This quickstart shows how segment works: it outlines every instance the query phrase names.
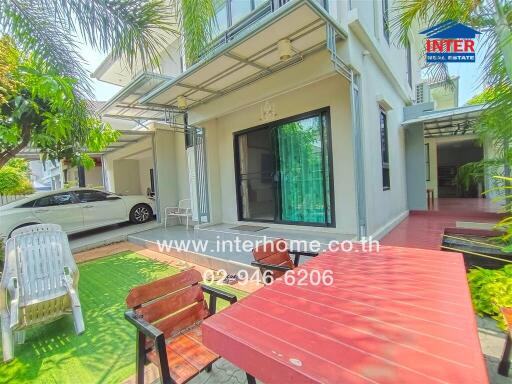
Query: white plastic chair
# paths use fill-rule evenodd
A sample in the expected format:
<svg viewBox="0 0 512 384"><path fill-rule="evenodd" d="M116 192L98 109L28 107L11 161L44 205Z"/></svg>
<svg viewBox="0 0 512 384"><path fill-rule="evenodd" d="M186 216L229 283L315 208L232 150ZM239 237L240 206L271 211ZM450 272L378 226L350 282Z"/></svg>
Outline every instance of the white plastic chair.
<svg viewBox="0 0 512 384"><path fill-rule="evenodd" d="M24 343L25 329L32 326L51 322L67 314L73 314L75 329L77 335L83 333L85 329L80 303L77 291L79 275L78 269L71 253L66 233L48 225L35 225L21 228L13 232L12 237L6 241L4 270L0 284L0 314L4 362L14 358L13 335L15 335L18 343Z"/></svg>
<svg viewBox="0 0 512 384"><path fill-rule="evenodd" d="M11 236L12 237L16 236L20 234L37 232L46 231L62 231L62 229L60 225L56 224L38 224L36 225L30 225L21 227L16 229L12 231Z"/></svg>
<svg viewBox="0 0 512 384"><path fill-rule="evenodd" d="M178 202L178 207L166 207L164 213L165 217L164 222L164 227L167 228L168 217L177 217L180 223L181 223L182 218L186 218L186 229L188 230L189 225L189 221L192 216L191 201L190 199L183 199Z"/></svg>

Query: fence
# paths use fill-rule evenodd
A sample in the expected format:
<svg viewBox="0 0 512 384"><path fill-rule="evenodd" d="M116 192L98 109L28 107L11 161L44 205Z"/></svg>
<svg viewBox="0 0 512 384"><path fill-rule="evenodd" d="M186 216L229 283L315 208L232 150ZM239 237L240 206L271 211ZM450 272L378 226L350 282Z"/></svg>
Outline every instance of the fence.
<svg viewBox="0 0 512 384"><path fill-rule="evenodd" d="M1 195L0 193L0 206L2 206L9 203L23 198L29 195Z"/></svg>

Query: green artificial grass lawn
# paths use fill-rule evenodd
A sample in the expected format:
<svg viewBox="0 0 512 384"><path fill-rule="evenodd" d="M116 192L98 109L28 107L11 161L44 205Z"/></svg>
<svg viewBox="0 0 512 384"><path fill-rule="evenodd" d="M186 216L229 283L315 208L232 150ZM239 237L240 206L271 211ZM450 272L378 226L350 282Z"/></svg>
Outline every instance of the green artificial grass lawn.
<svg viewBox="0 0 512 384"><path fill-rule="evenodd" d="M135 373L135 328L124 319L125 306L124 301L130 288L179 272L179 270L169 265L148 259L129 251L79 265L80 275L79 292L86 329L85 333L80 336L75 335L71 316L67 316L55 322L27 330L25 344L15 346L15 359L7 364L0 362L0 383L74 383L119 383ZM240 297L245 296L243 292L227 287L221 288ZM224 308L228 302L218 302L218 309Z"/></svg>

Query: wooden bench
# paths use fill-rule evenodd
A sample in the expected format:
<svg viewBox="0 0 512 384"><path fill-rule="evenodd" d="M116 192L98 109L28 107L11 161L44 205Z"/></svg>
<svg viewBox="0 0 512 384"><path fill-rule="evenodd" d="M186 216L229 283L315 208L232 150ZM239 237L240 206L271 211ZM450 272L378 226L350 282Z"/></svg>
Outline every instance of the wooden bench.
<svg viewBox="0 0 512 384"><path fill-rule="evenodd" d="M201 274L193 269L171 276L131 289L126 299L126 304L130 309L125 314L125 318L137 328L136 383L144 384L144 365L151 361L159 368L160 378L163 384L178 383L185 383L204 370L210 371L213 363L221 357L202 345L202 337L200 325L203 320L216 313L216 301L218 297L232 303L236 303L236 296L211 287L199 284L202 280ZM210 294L208 305L206 302L203 292Z"/></svg>
<svg viewBox="0 0 512 384"><path fill-rule="evenodd" d="M318 255L317 253L289 250L286 241L283 239L277 239L273 241L265 243L253 249L252 253L255 260L250 265L260 268L266 283L270 282L273 279L283 276L287 271L292 270L299 265L300 257L303 256L313 257ZM294 255L294 259L292 263L291 255Z"/></svg>
<svg viewBox="0 0 512 384"><path fill-rule="evenodd" d="M507 308L501 308L501 311L505 319L508 329L507 337L503 353L502 359L498 367L498 373L504 376L508 376L510 368L510 363L512 344L512 307Z"/></svg>

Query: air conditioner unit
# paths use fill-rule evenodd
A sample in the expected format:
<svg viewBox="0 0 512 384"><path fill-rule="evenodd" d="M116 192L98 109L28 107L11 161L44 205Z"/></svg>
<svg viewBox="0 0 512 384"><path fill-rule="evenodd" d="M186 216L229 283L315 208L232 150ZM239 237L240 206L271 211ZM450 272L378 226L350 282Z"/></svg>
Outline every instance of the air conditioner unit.
<svg viewBox="0 0 512 384"><path fill-rule="evenodd" d="M418 104L423 103L431 101L429 85L425 82L426 83L421 83L416 85L416 95L415 99L417 105Z"/></svg>

